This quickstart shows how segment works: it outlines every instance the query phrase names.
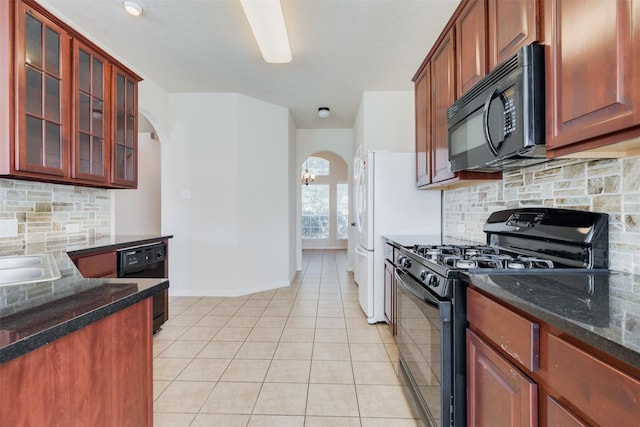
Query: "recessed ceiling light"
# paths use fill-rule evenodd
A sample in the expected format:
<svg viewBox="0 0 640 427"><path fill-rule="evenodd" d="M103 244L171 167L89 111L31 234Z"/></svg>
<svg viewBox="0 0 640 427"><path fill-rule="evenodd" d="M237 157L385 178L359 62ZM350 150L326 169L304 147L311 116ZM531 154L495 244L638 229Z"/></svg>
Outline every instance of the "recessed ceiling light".
<svg viewBox="0 0 640 427"><path fill-rule="evenodd" d="M243 9L263 57L266 62L273 63L287 63L291 61L292 57L288 38L282 11L281 5L279 0L240 0Z"/></svg>
<svg viewBox="0 0 640 427"><path fill-rule="evenodd" d="M143 14L143 10L142 6L138 3L134 1L130 0L126 0L121 3L128 14L135 16L139 16Z"/></svg>

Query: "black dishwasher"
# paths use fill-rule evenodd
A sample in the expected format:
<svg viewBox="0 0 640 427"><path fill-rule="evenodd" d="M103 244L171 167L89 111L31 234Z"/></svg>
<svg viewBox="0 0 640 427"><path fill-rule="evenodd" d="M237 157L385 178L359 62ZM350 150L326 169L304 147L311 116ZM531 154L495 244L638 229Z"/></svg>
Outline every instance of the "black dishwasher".
<svg viewBox="0 0 640 427"><path fill-rule="evenodd" d="M167 272L166 258L167 254L167 244L164 242L119 249L117 252L118 274L118 278L167 278ZM166 291L153 295L153 332L155 333L160 330L167 317L167 308L168 304Z"/></svg>

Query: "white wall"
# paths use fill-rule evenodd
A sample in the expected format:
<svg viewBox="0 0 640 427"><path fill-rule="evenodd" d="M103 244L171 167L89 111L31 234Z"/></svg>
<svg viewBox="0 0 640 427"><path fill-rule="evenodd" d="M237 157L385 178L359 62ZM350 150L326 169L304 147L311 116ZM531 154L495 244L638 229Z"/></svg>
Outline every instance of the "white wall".
<svg viewBox="0 0 640 427"><path fill-rule="evenodd" d="M293 248L289 252L289 268L290 280L292 282L298 269L298 257L302 250L298 244L298 231L300 229L295 227L298 222L296 219L298 210L296 202L299 189L298 180L299 169L296 154L296 127L290 112L289 117L289 166L288 170L289 176L289 184L288 188L289 196L289 200L294 202L289 203L289 210L288 214L289 226L289 248Z"/></svg>
<svg viewBox="0 0 640 427"><path fill-rule="evenodd" d="M364 152L375 150L382 150L402 152L415 152L415 128L414 91L387 91L383 92L364 92L354 127L354 153L361 144Z"/></svg>
<svg viewBox="0 0 640 427"><path fill-rule="evenodd" d="M170 263L171 295L238 295L288 285L291 268L289 262L291 248L289 234L289 114L287 109L241 95L229 94L169 94L170 127L169 142L162 145L162 232L172 234Z"/></svg>
<svg viewBox="0 0 640 427"><path fill-rule="evenodd" d="M149 133L139 133L138 138L138 189L113 190L115 225L115 235L157 235L161 233L161 150L160 143L152 139Z"/></svg>
<svg viewBox="0 0 640 427"><path fill-rule="evenodd" d="M334 153L340 156L346 162L348 169L348 178L349 186L352 186L353 135L353 129L298 129L296 132L296 161L295 174L292 179L296 186L296 239L298 248L302 248L301 235L301 225L300 220L301 210L300 189L299 185L300 179L300 169L302 164L307 157L317 152L326 151ZM298 271L302 270L301 250L296 250L296 267ZM349 242L353 241L350 236Z"/></svg>

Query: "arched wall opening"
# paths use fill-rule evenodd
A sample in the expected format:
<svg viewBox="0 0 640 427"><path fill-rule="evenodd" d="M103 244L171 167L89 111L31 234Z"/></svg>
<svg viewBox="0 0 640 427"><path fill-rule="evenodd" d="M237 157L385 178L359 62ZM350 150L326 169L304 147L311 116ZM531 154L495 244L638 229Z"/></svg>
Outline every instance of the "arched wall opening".
<svg viewBox="0 0 640 427"><path fill-rule="evenodd" d="M320 151L312 154L303 160L300 168L301 174L308 165L306 161L309 157L325 160L328 167L328 174L324 175L318 170L310 169L310 173L315 173L315 180L307 185L300 182L300 212L299 219L302 249L347 249L348 243L349 207L348 203L350 190L348 165L341 156L330 151Z"/></svg>

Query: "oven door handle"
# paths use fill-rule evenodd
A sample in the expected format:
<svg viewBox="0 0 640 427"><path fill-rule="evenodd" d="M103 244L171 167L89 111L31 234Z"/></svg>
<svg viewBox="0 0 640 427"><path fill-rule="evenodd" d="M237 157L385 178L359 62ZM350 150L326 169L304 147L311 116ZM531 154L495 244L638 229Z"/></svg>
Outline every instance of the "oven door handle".
<svg viewBox="0 0 640 427"><path fill-rule="evenodd" d="M399 286L401 286L407 291L417 298L433 306L438 306L443 302L440 301L428 291L426 290L419 284L409 276L401 270L395 269L395 275L396 281Z"/></svg>

